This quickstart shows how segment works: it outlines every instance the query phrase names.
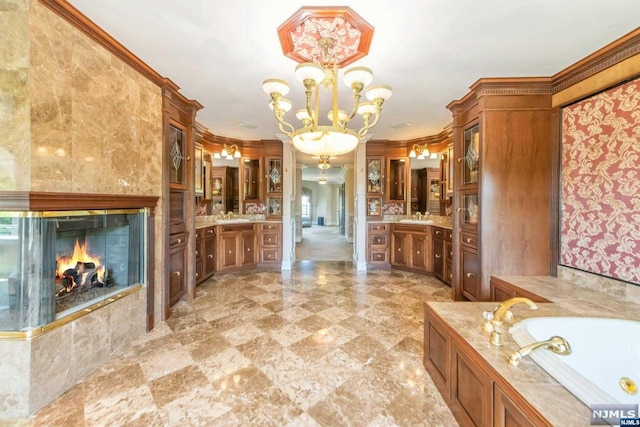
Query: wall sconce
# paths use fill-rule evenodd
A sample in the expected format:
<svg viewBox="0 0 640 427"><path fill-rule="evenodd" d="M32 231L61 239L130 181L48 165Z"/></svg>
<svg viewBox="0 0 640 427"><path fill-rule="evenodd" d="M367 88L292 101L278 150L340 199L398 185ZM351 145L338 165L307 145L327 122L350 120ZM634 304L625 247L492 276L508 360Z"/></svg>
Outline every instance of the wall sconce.
<svg viewBox="0 0 640 427"><path fill-rule="evenodd" d="M240 150L236 144L230 145L224 144L222 151L219 153L214 153L213 158L216 159L226 158L226 160L233 160L233 158L240 158L241 156Z"/></svg>
<svg viewBox="0 0 640 427"><path fill-rule="evenodd" d="M420 160L424 159L428 156L430 156L430 153L427 147L427 143L422 146L418 145L419 144L414 144L410 152L409 157L412 158L416 158Z"/></svg>

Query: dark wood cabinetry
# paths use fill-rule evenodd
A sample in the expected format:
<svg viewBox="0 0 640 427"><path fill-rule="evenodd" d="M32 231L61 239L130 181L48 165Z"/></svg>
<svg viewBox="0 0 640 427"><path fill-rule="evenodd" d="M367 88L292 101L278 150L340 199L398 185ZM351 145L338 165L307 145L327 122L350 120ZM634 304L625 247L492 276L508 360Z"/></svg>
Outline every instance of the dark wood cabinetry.
<svg viewBox="0 0 640 427"><path fill-rule="evenodd" d="M496 274L549 275L551 266L550 249L551 230L552 128L551 87L549 78L507 78L502 79L481 79L472 86L470 93L463 98L448 105L453 115L454 169L454 200L456 232L453 239L453 287L456 300L490 300L489 276Z"/></svg>
<svg viewBox="0 0 640 427"><path fill-rule="evenodd" d="M452 275L452 258L453 254L452 245L452 230L439 227L432 227L433 233L433 270L435 277L449 285L451 285Z"/></svg>
<svg viewBox="0 0 640 427"><path fill-rule="evenodd" d="M431 227L427 225L409 224L392 224L391 233L390 262L392 266L422 272L433 273Z"/></svg>
<svg viewBox="0 0 640 427"><path fill-rule="evenodd" d="M216 267L216 245L215 226L201 228L196 230L196 283L198 284L210 277L214 274Z"/></svg>
<svg viewBox="0 0 640 427"><path fill-rule="evenodd" d="M462 426L550 426L549 422L516 391L445 321L432 310L428 303L424 303L424 344L423 365L458 422Z"/></svg>
<svg viewBox="0 0 640 427"><path fill-rule="evenodd" d="M186 250L187 236L187 232L183 232L172 235L169 240L169 260L168 265L169 269L168 288L168 294L169 304L172 305L179 301L181 297L185 295L187 288L186 289L187 254Z"/></svg>

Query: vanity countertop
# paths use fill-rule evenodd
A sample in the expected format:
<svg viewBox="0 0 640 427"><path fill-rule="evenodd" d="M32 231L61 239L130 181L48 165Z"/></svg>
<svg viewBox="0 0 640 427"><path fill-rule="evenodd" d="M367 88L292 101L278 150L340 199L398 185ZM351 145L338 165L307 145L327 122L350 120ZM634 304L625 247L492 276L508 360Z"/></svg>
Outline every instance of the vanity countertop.
<svg viewBox="0 0 640 427"><path fill-rule="evenodd" d="M257 218L251 218L246 221L238 222L231 222L219 221L213 217L201 216L196 216L196 229L199 229L219 225L228 225L245 224L266 223L281 224L283 221L269 220Z"/></svg>
<svg viewBox="0 0 640 427"><path fill-rule="evenodd" d="M589 425L590 409L528 357L522 359L519 367L514 367L506 363L507 357L520 348L508 333L504 335L504 346L496 347L489 343L489 333L483 331L483 311L494 311L498 302L427 302L434 312L456 331L489 365L497 373L511 385L553 425L574 426ZM640 320L640 301L630 300L628 295L613 295L581 287L571 282L549 276L497 276L497 278L551 301L550 303L537 303L538 310L530 310L524 305L512 306L513 320L505 323L506 328L526 318L535 317L607 317Z"/></svg>
<svg viewBox="0 0 640 427"><path fill-rule="evenodd" d="M422 222L418 220L409 222L401 222L404 220L411 220L411 217L407 216L397 215L385 215L382 219L378 220L368 220L367 223L376 223L399 224L406 224L427 225L452 230L452 216L429 215L428 218L429 222L426 221Z"/></svg>

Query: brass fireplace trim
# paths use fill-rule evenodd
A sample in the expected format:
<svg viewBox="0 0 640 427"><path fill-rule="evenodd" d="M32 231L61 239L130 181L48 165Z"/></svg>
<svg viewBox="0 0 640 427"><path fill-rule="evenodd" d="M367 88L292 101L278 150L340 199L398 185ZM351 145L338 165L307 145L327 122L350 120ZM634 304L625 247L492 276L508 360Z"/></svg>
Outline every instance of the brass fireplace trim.
<svg viewBox="0 0 640 427"><path fill-rule="evenodd" d="M83 309L70 314L54 321L46 325L40 326L28 331L22 332L4 331L0 331L0 341L28 340L44 334L74 321L101 308L143 289L146 286L142 284L136 284L104 300L91 305Z"/></svg>

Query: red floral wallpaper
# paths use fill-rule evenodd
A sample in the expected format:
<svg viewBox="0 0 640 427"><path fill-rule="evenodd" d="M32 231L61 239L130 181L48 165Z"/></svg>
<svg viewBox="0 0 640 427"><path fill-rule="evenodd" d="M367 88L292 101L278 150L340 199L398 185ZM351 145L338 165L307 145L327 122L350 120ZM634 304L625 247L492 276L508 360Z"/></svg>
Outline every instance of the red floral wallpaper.
<svg viewBox="0 0 640 427"><path fill-rule="evenodd" d="M560 264L634 283L640 284L640 78L611 89L563 109L562 124L561 241Z"/></svg>

